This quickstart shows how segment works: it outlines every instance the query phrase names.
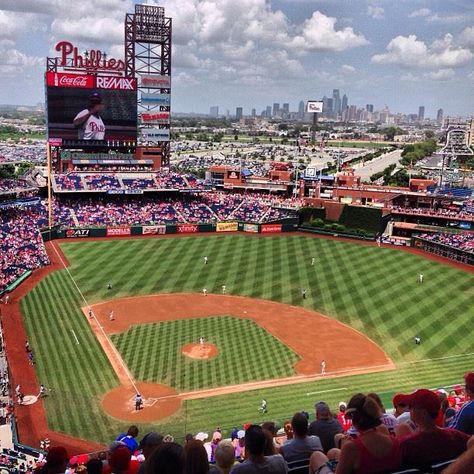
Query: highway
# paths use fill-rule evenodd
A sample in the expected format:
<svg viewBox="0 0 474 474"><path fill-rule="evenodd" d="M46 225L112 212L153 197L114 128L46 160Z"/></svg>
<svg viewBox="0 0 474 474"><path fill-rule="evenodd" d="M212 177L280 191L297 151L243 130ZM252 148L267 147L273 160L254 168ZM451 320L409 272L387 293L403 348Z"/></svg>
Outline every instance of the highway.
<svg viewBox="0 0 474 474"><path fill-rule="evenodd" d="M370 176L380 171L382 171L387 167L392 164L396 164L400 159L402 150L396 150L385 154L378 158L367 163L363 165L361 163L356 165L354 171L355 175L360 176L363 181L369 181Z"/></svg>

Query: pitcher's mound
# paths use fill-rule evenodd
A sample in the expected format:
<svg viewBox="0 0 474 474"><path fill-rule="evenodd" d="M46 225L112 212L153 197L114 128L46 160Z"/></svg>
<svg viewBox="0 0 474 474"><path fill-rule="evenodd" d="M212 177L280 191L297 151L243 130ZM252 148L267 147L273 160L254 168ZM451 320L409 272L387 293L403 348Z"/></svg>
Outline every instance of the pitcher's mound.
<svg viewBox="0 0 474 474"><path fill-rule="evenodd" d="M218 348L214 344L206 343L202 344L198 343L191 343L183 346L181 350L182 354L190 358L195 359L210 359L216 357L218 354Z"/></svg>

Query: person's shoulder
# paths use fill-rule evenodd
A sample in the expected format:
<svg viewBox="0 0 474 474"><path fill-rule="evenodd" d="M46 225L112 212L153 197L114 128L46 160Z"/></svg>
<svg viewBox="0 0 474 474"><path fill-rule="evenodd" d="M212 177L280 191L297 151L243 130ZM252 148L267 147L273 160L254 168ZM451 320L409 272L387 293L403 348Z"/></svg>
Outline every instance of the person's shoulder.
<svg viewBox="0 0 474 474"><path fill-rule="evenodd" d="M467 442L470 438L471 436L468 434L454 428L451 428L447 427L449 428L444 428L443 431L444 432L449 436L453 438L456 438L464 440Z"/></svg>
<svg viewBox="0 0 474 474"><path fill-rule="evenodd" d="M76 115L75 119L80 118L88 114L89 114L89 110L87 109L85 109L81 111Z"/></svg>

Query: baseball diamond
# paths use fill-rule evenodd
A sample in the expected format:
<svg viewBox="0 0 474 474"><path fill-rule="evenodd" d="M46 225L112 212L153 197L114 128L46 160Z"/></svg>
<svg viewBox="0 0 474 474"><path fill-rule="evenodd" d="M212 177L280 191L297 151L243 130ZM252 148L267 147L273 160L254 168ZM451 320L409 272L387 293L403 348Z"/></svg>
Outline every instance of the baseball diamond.
<svg viewBox="0 0 474 474"><path fill-rule="evenodd" d="M47 274L33 289L31 280L22 290L31 289L19 302L28 338L35 351L37 376L53 393L43 401L49 430L97 442L106 442L109 432L119 430L125 421L110 416L103 408L104 396L120 389L122 378L134 373L139 383L169 384L168 397L184 389L186 394L215 386L215 396L186 396L170 415L158 421L161 430L180 438L186 431L208 429L219 423L225 432L242 419L264 418L254 412L264 397L272 409L271 417L281 422L298 409L310 410L316 395L335 405L341 396L376 386L387 401L395 390L449 383L472 366L473 356L469 340L464 337L474 314L471 303L474 274L400 250L300 235L260 237L235 234L223 236L123 239L67 243L60 241L46 244L55 271L39 270L37 279ZM260 301L322 316L308 340L314 349L314 378L283 385L272 382L272 377L292 376L292 364L302 354L278 334L273 355L257 369L252 368L250 350L268 337L273 341L274 331L253 325L250 333L258 335L257 339L235 336L230 359L238 370L230 379L218 367L224 357L225 332L240 333L231 324L242 324L245 308L242 302L198 313L201 300L203 307L215 298L236 299L257 305ZM380 347L398 369L363 373L349 370L339 374L331 364L337 355L350 354L352 342L323 330L331 323L341 323L376 347ZM179 352L181 344L198 342L203 330L213 333L212 324L217 334L203 334L223 352L214 359L190 362L201 365L196 380L189 380L180 372L164 375L165 360ZM176 298L183 293L190 294L188 309L184 301L158 318L153 305L139 307L141 319L133 319L125 303L153 298ZM118 376L92 328L96 317L105 330L102 338L112 337L127 363ZM274 312L282 326L303 342L307 334L286 311ZM20 431L40 409L39 404L18 415ZM323 345L328 375L321 378L316 373L323 354L317 349ZM171 345L171 327L184 331ZM93 321L80 309L90 307L95 311ZM157 425L144 420L138 425L145 430ZM423 345L413 344L414 333L422 337ZM421 272L426 276L423 285L418 285L417 276ZM156 333L161 338L158 347L150 341ZM235 383L250 381L248 385L237 391ZM116 321L109 321L107 316L113 306ZM150 394L150 405L160 406L160 396L155 402ZM98 421L92 425L84 420L92 415ZM186 324L197 326L186 334ZM201 289L208 288L209 296L202 296ZM301 288L307 289L307 297L302 299ZM317 264L311 265L311 256L317 256ZM202 265L203 256L208 256L208 265ZM7 310L16 311L16 300ZM79 345L72 339L72 330L77 336ZM220 295L224 283L228 294ZM130 328L130 319L139 324ZM456 301L446 297L456 293Z"/></svg>

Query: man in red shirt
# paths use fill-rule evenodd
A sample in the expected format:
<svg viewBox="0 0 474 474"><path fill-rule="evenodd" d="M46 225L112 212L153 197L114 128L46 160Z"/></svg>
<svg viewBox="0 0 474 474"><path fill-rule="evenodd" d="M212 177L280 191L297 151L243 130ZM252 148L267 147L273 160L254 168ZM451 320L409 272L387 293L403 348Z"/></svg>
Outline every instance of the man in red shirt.
<svg viewBox="0 0 474 474"><path fill-rule="evenodd" d="M439 398L435 392L425 389L420 389L413 393L406 395L400 395L400 403L409 406L411 419L418 427L417 431L411 435L401 438L402 461L404 466L424 468L435 463L456 458L466 450L469 436L457 430L436 426L436 420L441 406Z"/></svg>

